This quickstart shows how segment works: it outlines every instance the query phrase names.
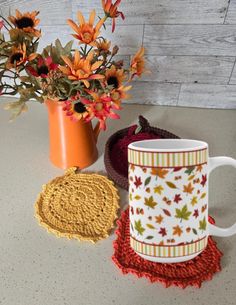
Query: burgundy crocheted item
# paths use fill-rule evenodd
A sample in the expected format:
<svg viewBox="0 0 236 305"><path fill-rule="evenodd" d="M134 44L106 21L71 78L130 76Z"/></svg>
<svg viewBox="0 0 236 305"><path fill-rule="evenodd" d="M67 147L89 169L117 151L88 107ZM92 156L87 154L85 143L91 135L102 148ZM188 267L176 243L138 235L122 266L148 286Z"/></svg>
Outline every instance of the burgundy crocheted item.
<svg viewBox="0 0 236 305"><path fill-rule="evenodd" d="M128 165L127 148L130 143L136 141L148 139L171 138L180 138L174 134L162 129L150 126L149 122L143 116L139 116L139 123L140 129L138 133L135 133L137 126L138 125L134 125L120 130L111 135L106 143L105 148L104 159L105 167L109 177L118 185L124 189L128 190Z"/></svg>
<svg viewBox="0 0 236 305"><path fill-rule="evenodd" d="M128 176L128 145L133 142L142 140L153 139L158 139L161 137L160 136L150 133L146 132L142 132L135 134L135 131L138 125L134 125L129 128L127 135L117 141L113 146L111 150L111 160L114 166L114 169L119 173L125 176ZM117 160L119 160L122 162L117 162Z"/></svg>
<svg viewBox="0 0 236 305"><path fill-rule="evenodd" d="M220 251L217 247L215 242L210 236L208 239L208 244L206 249L199 255L192 260L183 263L167 264L155 263L144 259L137 255L130 246L129 229L129 211L128 209L122 213L121 218L117 221L118 227L116 231L117 238L114 242L114 254L112 258L114 262L122 272L124 274L132 273L138 277L146 277L152 282L162 282L166 288L172 285L184 288L188 286L195 286L200 288L203 281L210 280L215 273L221 270L220 261L223 254ZM209 217L209 222L214 223L213 219Z"/></svg>

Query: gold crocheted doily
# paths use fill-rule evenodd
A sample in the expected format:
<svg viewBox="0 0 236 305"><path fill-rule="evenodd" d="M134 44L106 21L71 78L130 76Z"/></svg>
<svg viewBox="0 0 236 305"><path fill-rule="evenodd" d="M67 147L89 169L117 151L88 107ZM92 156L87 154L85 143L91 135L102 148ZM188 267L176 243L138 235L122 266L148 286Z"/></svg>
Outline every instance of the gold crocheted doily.
<svg viewBox="0 0 236 305"><path fill-rule="evenodd" d="M43 190L40 194L35 204L36 216L41 226L45 227L48 231L53 233L60 237L74 238L94 242L106 238L114 225L114 222L117 217L117 211L119 207L119 198L117 190L112 182L106 177L102 175L94 173L76 173L76 168L71 168L66 171L65 175L54 179L47 184L43 186Z"/></svg>

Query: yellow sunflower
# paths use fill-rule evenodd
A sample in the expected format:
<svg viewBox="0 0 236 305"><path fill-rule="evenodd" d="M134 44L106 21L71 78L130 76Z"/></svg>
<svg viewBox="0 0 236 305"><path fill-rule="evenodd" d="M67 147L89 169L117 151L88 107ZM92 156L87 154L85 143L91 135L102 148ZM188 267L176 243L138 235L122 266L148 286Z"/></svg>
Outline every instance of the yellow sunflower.
<svg viewBox="0 0 236 305"><path fill-rule="evenodd" d="M107 84L110 86L112 85L114 89L116 89L120 87L124 81L126 77L123 69L118 69L113 65L112 64L111 68L106 71L105 76Z"/></svg>
<svg viewBox="0 0 236 305"><path fill-rule="evenodd" d="M67 20L69 26L77 33L72 35L77 39L80 40L80 43L84 43L92 46L96 46L96 40L100 33L100 29L103 24L105 20L105 17L100 20L94 28L94 22L96 14L95 10L93 10L90 14L89 20L87 23L84 18L84 17L81 12L77 13L79 24L80 25L76 24L72 19Z"/></svg>
<svg viewBox="0 0 236 305"><path fill-rule="evenodd" d="M30 54L27 58L26 50L26 46L24 43L21 45L12 47L11 53L6 64L6 68L9 69L16 67L16 68L23 64L27 61L30 61L36 58L38 54L34 53Z"/></svg>
<svg viewBox="0 0 236 305"><path fill-rule="evenodd" d="M66 115L66 116L71 117L69 118L73 121L78 121L82 119L85 119L88 115L88 113L86 109L86 106L82 103L78 101L76 104L73 98L71 100L67 101L64 102L63 112L64 110Z"/></svg>
<svg viewBox="0 0 236 305"><path fill-rule="evenodd" d="M11 23L18 29L23 31L26 33L36 37L40 37L41 36L41 32L34 28L38 25L40 21L41 20L36 18L36 17L39 13L39 11L37 11L22 13L21 14L19 10L16 10L16 16L9 16L8 18Z"/></svg>
<svg viewBox="0 0 236 305"><path fill-rule="evenodd" d="M99 74L95 74L94 71L98 69L103 62L104 61L98 61L92 64L91 61L93 60L94 56L94 52L90 52L86 58L80 56L80 54L78 50L75 51L73 62L68 57L64 56L62 56L62 58L67 65L66 67L64 66L59 66L59 68L63 73L63 74L67 75L70 80L81 80L88 89L90 85L89 80L96 79L103 79L104 75Z"/></svg>

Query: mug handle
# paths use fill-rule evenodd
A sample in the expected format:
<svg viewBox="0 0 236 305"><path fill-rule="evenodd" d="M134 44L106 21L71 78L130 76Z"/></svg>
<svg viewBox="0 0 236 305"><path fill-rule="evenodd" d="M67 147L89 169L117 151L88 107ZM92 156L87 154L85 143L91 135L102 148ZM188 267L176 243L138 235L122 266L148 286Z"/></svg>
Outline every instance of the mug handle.
<svg viewBox="0 0 236 305"><path fill-rule="evenodd" d="M228 157L212 157L214 158L209 158L209 173L210 173L217 167L225 165L230 165L236 168L236 160L232 158ZM229 236L236 234L236 223L230 227L226 228L221 228L216 226L209 223L209 235L216 236L224 237Z"/></svg>

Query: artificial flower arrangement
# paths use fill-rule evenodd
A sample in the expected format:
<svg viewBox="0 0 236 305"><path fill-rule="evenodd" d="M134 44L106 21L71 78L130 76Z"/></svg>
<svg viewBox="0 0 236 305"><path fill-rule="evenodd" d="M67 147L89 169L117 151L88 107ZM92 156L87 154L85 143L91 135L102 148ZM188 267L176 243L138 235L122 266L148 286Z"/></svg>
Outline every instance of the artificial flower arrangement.
<svg viewBox="0 0 236 305"><path fill-rule="evenodd" d="M88 122L95 118L99 120L99 128L105 130L107 118L118 119L119 115L113 111L121 109L121 101L129 97L127 93L131 88L130 83L135 76L140 77L144 70L144 48L142 47L131 60L129 67L125 69L123 61L116 61L114 58L119 49L116 45L112 48L111 43L100 34L101 29L108 19L112 19L112 32L114 32L116 18L120 17L124 20L124 14L117 9L121 0L112 3L112 0L102 0L104 16L95 21L96 15L95 9L91 13L87 22L81 12L77 12L78 23L70 19L66 22L74 31L73 37L78 41L78 45L73 49L73 41L69 42L63 47L59 39L43 49L42 53L37 52L38 45L42 32L37 28L40 21L37 17L39 13L38 11L23 13L17 10L15 16L9 16L7 20L1 15L0 28L0 95L13 95L20 94L20 98L15 102L7 104L6 108L12 110L12 119L27 109L26 102L33 99L42 103L48 99L63 103L64 114L75 121L80 120Z"/></svg>

